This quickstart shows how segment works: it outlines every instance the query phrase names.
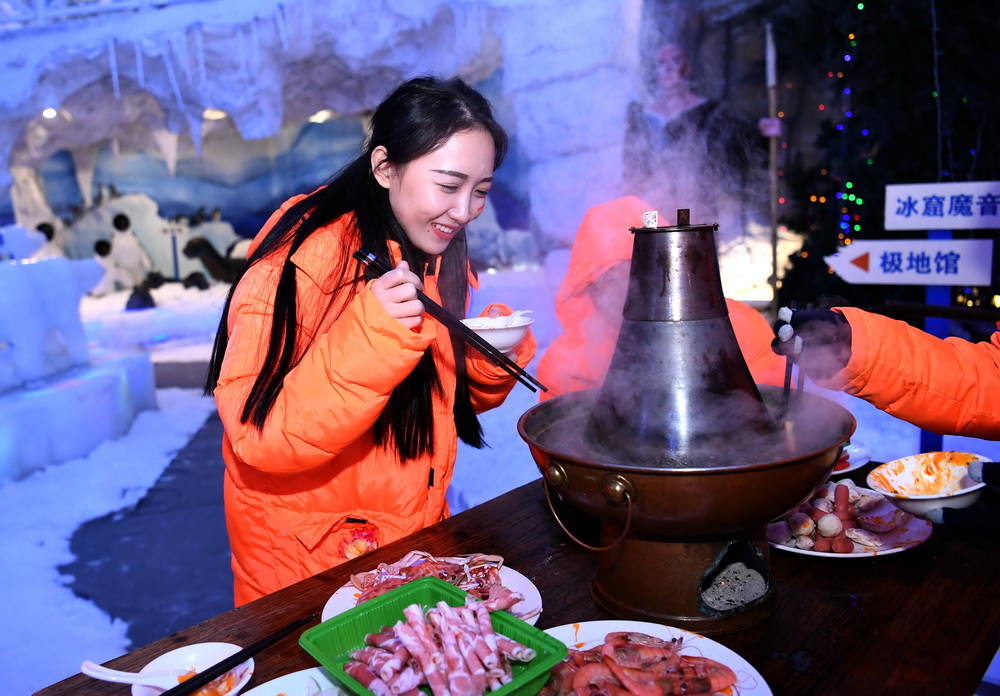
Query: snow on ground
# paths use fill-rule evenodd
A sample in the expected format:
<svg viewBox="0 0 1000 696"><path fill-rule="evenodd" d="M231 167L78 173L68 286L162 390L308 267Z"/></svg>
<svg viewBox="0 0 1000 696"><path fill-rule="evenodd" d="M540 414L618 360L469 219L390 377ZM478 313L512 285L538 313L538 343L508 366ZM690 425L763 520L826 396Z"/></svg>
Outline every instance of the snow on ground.
<svg viewBox="0 0 1000 696"><path fill-rule="evenodd" d="M6 559L0 579L0 612L4 626L0 646L0 673L4 673L4 694L26 694L77 673L84 658L101 663L128 651L127 625L113 620L90 601L79 598L66 585L72 580L60 574L57 567L74 560L69 543L74 532L82 523L137 504L215 408L213 401L194 390L164 389L156 391L160 410L140 412L127 436L101 445L87 457L43 469L25 479L0 485L0 557Z"/></svg>

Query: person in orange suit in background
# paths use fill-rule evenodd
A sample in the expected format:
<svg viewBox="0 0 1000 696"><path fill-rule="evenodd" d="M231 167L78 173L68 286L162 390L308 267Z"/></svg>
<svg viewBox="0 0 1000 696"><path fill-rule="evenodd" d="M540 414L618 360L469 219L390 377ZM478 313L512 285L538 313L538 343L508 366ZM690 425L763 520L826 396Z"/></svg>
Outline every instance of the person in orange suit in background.
<svg viewBox="0 0 1000 696"><path fill-rule="evenodd" d="M539 361L538 378L550 391L541 393L541 400L601 385L612 358L617 340L627 288L633 241L629 227L642 227L642 212L652 210L652 205L635 196L626 196L590 208L585 215L575 238L567 272L557 293L555 311L564 331L551 345ZM785 360L775 354L771 347L774 334L770 323L756 310L742 302L726 298L729 315L738 343L755 382L780 387L784 382Z"/></svg>

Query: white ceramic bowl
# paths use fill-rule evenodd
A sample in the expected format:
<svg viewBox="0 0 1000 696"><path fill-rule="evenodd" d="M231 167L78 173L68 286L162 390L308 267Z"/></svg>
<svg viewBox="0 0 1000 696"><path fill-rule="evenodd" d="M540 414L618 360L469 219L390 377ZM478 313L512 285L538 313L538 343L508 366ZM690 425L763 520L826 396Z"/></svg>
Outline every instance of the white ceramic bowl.
<svg viewBox="0 0 1000 696"><path fill-rule="evenodd" d="M956 452L930 452L906 457L882 464L871 471L865 478L869 487L885 496L895 506L915 516L923 518L929 510L937 508L963 508L973 505L982 494L985 484L976 482L968 476L968 465L974 461L991 461L987 458L976 454Z"/></svg>
<svg viewBox="0 0 1000 696"><path fill-rule="evenodd" d="M139 673L176 669L191 669L200 672L229 657L243 648L235 644L220 642L204 642L187 645L165 653L154 659L141 669ZM237 677L234 687L227 692L225 696L236 696L246 685L254 673L254 660L250 658L233 669ZM137 685L133 685L131 691L133 696L158 696L163 693L161 689Z"/></svg>
<svg viewBox="0 0 1000 696"><path fill-rule="evenodd" d="M535 320L524 315L512 317L476 317L464 319L463 323L500 351L506 353L510 352L524 337L529 327Z"/></svg>

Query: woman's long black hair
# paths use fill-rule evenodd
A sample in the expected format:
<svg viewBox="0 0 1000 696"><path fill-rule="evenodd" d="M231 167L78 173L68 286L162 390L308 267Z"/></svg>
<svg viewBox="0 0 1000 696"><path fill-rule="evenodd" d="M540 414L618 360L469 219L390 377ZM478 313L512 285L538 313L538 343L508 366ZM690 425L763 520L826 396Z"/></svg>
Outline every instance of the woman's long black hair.
<svg viewBox="0 0 1000 696"><path fill-rule="evenodd" d="M265 236L230 289L216 337L204 391L211 396L218 381L228 341L228 317L233 294L243 276L252 265L275 252L287 255L274 297L274 312L265 360L241 412L241 421L262 429L287 374L302 357L308 345L297 345L296 282L291 256L312 233L348 213L355 215L354 239L344 240L347 251L363 247L388 260L390 239L398 243L412 270L422 276L427 258L411 244L391 210L387 192L372 175L371 154L377 146L386 147L388 163L402 166L438 148L455 133L480 129L491 135L495 146L495 168L501 164L507 150L507 135L494 117L489 101L458 78L418 77L399 85L375 110L363 152L322 187L288 209ZM442 388L429 347L414 370L394 389L373 429L377 445L395 449L403 461L434 451L432 394ZM468 261L464 231L460 233L441 256L439 283L443 306L456 316L463 316L468 302ZM465 343L452 335L457 377L454 412L457 431L462 440L475 447L484 447L481 425L472 407L465 365ZM338 267L330 271L338 276L336 288L362 275L361 267L345 255ZM375 277L374 271L365 270L366 280Z"/></svg>

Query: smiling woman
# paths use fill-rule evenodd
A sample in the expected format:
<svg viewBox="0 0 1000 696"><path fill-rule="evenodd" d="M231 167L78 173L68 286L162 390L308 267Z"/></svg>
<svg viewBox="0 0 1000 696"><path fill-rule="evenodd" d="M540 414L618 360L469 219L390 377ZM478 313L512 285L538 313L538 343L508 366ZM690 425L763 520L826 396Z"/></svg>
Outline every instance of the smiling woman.
<svg viewBox="0 0 1000 696"><path fill-rule="evenodd" d="M426 254L441 255L466 224L481 214L493 179L494 143L490 134L482 130L469 130L456 133L440 147L404 166L393 166L384 147L376 147L372 155L373 173L379 184L388 190L393 213L412 244Z"/></svg>
<svg viewBox="0 0 1000 696"><path fill-rule="evenodd" d="M254 241L247 267L233 285L219 327L207 387L215 396L224 426L225 506L233 558L236 603L241 604L441 520L449 514L444 497L451 479L459 439L477 448L484 445L478 413L501 404L515 382L509 373L466 346L443 325L427 317L418 292L458 316L465 316L472 276L466 250L465 225L481 213L497 167L507 152L507 139L487 100L461 80L421 77L401 84L375 109L363 153L318 190L289 200L272 216ZM392 269L380 276L351 259L360 247L391 261ZM523 368L534 355L535 341L529 332L509 357Z"/></svg>

